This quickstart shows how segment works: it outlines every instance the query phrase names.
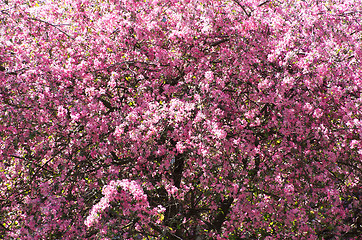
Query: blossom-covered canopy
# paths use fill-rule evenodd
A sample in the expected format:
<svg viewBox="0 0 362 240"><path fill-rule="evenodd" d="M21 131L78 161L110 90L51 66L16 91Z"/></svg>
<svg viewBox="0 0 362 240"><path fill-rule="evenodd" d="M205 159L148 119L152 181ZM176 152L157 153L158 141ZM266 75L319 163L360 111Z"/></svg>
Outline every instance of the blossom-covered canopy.
<svg viewBox="0 0 362 240"><path fill-rule="evenodd" d="M362 111L362 45L362 4L360 0L65 0L1 0L0 8L0 238L9 239L252 239L354 239L361 235Z"/></svg>

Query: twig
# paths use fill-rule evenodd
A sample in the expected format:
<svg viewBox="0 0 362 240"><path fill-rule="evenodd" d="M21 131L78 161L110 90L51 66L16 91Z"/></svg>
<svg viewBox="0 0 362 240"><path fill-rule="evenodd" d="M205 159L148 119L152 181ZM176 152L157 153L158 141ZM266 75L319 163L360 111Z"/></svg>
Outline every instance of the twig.
<svg viewBox="0 0 362 240"><path fill-rule="evenodd" d="M270 3L270 0L266 0L268 1L265 1L257 6L258 7L260 7L268 3L269 1Z"/></svg>
<svg viewBox="0 0 362 240"><path fill-rule="evenodd" d="M55 25L40 19L34 18L30 18L30 19L44 23L55 28L61 32L69 38L74 39L73 37L72 37L68 34Z"/></svg>
<svg viewBox="0 0 362 240"><path fill-rule="evenodd" d="M241 7L245 14L249 17L251 16L251 14L247 12L244 6L240 4L241 3L237 0L234 0L234 2L235 2Z"/></svg>

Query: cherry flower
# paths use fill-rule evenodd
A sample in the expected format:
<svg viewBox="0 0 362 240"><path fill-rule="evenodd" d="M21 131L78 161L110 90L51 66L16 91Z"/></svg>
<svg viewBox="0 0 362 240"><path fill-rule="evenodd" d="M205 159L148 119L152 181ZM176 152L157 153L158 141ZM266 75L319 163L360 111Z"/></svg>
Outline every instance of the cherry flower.
<svg viewBox="0 0 362 240"><path fill-rule="evenodd" d="M58 107L58 114L57 112L58 116L58 117L63 118L67 115L67 111L64 107L64 105L63 107L62 105Z"/></svg>

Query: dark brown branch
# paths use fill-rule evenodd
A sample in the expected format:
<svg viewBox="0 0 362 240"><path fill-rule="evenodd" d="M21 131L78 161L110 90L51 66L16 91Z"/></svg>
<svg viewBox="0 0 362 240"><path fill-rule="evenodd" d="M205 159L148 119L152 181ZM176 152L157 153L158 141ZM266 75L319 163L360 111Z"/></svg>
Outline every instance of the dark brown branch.
<svg viewBox="0 0 362 240"><path fill-rule="evenodd" d="M117 109L113 107L110 102L103 98L104 97L99 97L98 100L102 102L105 107L110 111L108 112L112 112L116 110Z"/></svg>
<svg viewBox="0 0 362 240"><path fill-rule="evenodd" d="M230 197L221 202L219 209L219 211L212 223L213 228L219 232L223 223L224 222L226 217L230 210L231 204L233 203L234 199L235 198Z"/></svg>
<svg viewBox="0 0 362 240"><path fill-rule="evenodd" d="M131 162L134 159L129 158L121 159L117 157L117 155L113 152L111 152L112 157L113 161L111 162L115 165L119 165L118 166L126 164Z"/></svg>
<svg viewBox="0 0 362 240"><path fill-rule="evenodd" d="M260 7L270 2L270 0L266 0L268 1L265 1L258 5L258 7Z"/></svg>
<svg viewBox="0 0 362 240"><path fill-rule="evenodd" d="M150 222L148 225L153 229L157 231L158 232L163 235L165 232L168 237L168 239L172 239L183 240L182 238L172 233L166 229L161 229L161 227L160 227L155 224Z"/></svg>
<svg viewBox="0 0 362 240"><path fill-rule="evenodd" d="M251 14L247 12L244 6L240 4L241 3L237 0L234 0L234 2L238 4L242 9L247 16L250 17L251 15Z"/></svg>
<svg viewBox="0 0 362 240"><path fill-rule="evenodd" d="M225 38L223 39L222 39L218 41L211 43L210 42L210 46L213 46L211 47L216 46L222 43L229 41L229 38Z"/></svg>
<svg viewBox="0 0 362 240"><path fill-rule="evenodd" d="M182 176L184 168L184 156L180 154L178 155L176 155L175 158L174 167L172 175L174 183L174 185L178 188L180 187Z"/></svg>
<svg viewBox="0 0 362 240"><path fill-rule="evenodd" d="M40 19L34 18L29 18L32 20L41 22L46 24L55 28L59 31L61 32L69 38L74 39L73 37L72 37L68 34L59 28L55 25Z"/></svg>

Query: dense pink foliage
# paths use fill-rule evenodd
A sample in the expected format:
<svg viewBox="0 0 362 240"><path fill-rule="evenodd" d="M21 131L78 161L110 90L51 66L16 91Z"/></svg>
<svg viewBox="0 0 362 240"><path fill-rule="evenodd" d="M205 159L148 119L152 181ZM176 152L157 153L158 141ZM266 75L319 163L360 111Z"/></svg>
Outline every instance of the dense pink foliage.
<svg viewBox="0 0 362 240"><path fill-rule="evenodd" d="M9 239L290 239L356 239L361 234L362 112L362 4L360 0L71 0L0 0L0 238Z"/></svg>

